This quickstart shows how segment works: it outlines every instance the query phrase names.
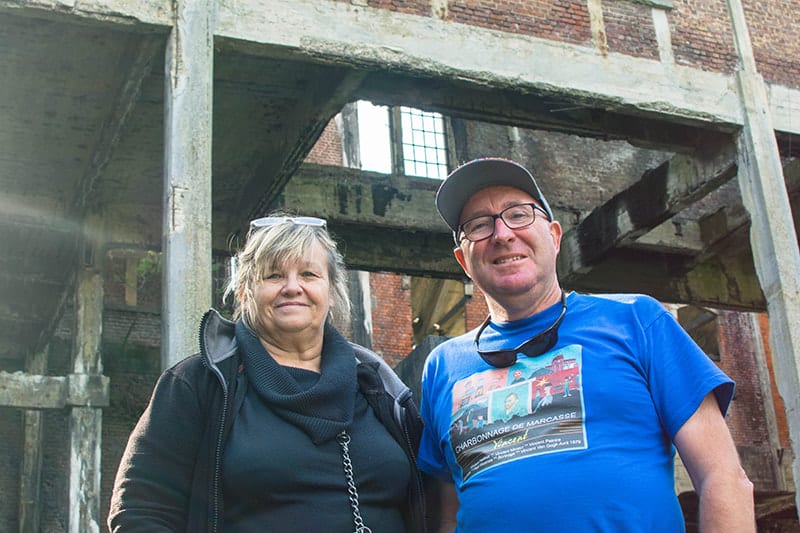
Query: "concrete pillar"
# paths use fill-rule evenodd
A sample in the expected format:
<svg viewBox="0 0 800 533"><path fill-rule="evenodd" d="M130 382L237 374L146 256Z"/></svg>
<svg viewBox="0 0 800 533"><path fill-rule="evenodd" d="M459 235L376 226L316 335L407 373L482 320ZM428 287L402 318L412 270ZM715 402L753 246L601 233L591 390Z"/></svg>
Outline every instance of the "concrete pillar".
<svg viewBox="0 0 800 533"><path fill-rule="evenodd" d="M162 326L161 361L164 369L198 350L197 330L202 313L211 305L212 285L211 262L211 211L213 55L214 0L177 0L173 2L174 24L167 46L165 62L165 135L163 247Z"/></svg>
<svg viewBox="0 0 800 533"><path fill-rule="evenodd" d="M780 441L775 406L773 400L772 383L766 359L767 355L761 332L759 315L749 312L748 316L754 342L754 354L760 391L763 398L764 418L770 449L770 465L773 471L774 489L781 491L789 490L779 454L782 447Z"/></svg>
<svg viewBox="0 0 800 533"><path fill-rule="evenodd" d="M800 328L795 327L800 323L800 254L774 130L765 83L757 70L743 9L740 0L727 0L740 64L737 78L744 115L743 128L738 140L739 156L738 178L744 204L751 216L751 245L757 274L767 302L767 309L770 321L770 343L778 389L784 401L794 457L793 468L795 499L800 509L800 409Z"/></svg>
<svg viewBox="0 0 800 533"><path fill-rule="evenodd" d="M73 533L88 533L99 532L101 528L100 513L102 409L87 405L73 407L70 412L69 517L68 532ZM102 365L100 354L103 308L103 280L99 270L82 267L77 274L75 297L75 316L73 373L70 377L70 387L80 388L89 379L80 379L102 374Z"/></svg>
<svg viewBox="0 0 800 533"><path fill-rule="evenodd" d="M352 313L352 319L351 328L353 341L367 348L372 348L372 319L371 315L372 311L369 273L362 271L348 271Z"/></svg>
<svg viewBox="0 0 800 533"><path fill-rule="evenodd" d="M40 487L42 460L43 426L43 411L38 409L26 409L23 416L24 434L23 455L20 476L19 533L35 533L40 531L41 512L40 499ZM49 350L49 346L43 350L31 355L26 362L26 373L33 375L42 375L46 374Z"/></svg>

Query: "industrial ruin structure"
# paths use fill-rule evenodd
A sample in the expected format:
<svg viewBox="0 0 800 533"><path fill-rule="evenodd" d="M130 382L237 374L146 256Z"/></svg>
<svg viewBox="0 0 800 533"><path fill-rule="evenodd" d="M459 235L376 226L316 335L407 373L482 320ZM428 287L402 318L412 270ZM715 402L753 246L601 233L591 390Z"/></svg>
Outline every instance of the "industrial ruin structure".
<svg viewBox="0 0 800 533"><path fill-rule="evenodd" d="M800 257L797 240L800 210L800 0L141 0L0 0L0 245L0 465L0 531L100 531L104 523L115 464L159 372L197 349L197 319L218 300L227 259L251 219L275 208L326 218L351 270L358 315L349 326L354 339L380 348L399 335L416 348L405 364L424 356L426 334L448 334L442 325L459 317L461 329L476 326L482 312L452 255L452 238L432 206L438 181L412 171L401 137L403 107L442 116L446 169L471 158L494 154L516 158L532 167L565 231L558 268L565 289L600 292L645 292L672 306L689 332L717 346L706 351L741 383L729 416L745 467L755 484L758 523L770 531L800 531ZM385 173L362 170L357 105L361 100L387 107L390 118L391 168ZM676 479L687 517L693 512L691 486Z"/></svg>

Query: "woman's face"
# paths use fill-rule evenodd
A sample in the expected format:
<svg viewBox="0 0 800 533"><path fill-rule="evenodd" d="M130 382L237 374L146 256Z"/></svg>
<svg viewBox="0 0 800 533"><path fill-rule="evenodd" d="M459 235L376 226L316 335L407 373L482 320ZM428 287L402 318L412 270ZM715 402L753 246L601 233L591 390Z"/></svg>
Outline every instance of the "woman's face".
<svg viewBox="0 0 800 533"><path fill-rule="evenodd" d="M331 288L328 273L327 255L320 244L315 243L299 262L286 264L264 273L263 279L256 281L253 292L257 312L255 325L260 335L279 340L282 335L302 333L322 336L325 321L331 306Z"/></svg>

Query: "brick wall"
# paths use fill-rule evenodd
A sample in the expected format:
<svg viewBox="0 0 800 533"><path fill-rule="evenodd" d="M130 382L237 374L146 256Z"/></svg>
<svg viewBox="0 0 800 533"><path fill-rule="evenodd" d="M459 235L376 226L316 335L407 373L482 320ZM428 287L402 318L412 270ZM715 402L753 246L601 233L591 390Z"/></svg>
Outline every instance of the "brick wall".
<svg viewBox="0 0 800 533"><path fill-rule="evenodd" d="M357 1L349 0L349 3L362 3L371 7L384 9L396 12L425 16L431 14L431 4L430 0L363 0Z"/></svg>
<svg viewBox="0 0 800 533"><path fill-rule="evenodd" d="M413 345L413 339L411 297L410 285L404 284L400 275L389 273L371 273L370 278L370 288L372 303L373 348L392 368L411 352Z"/></svg>
<svg viewBox="0 0 800 533"><path fill-rule="evenodd" d="M766 81L793 87L800 87L800 36L800 0L761 1L751 0L744 0L743 5L756 60L759 71Z"/></svg>
<svg viewBox="0 0 800 533"><path fill-rule="evenodd" d="M777 421L779 439L781 447L788 449L791 448L791 444L787 421L785 415L786 411L784 402L778 390L773 367L773 363L771 351L769 343L769 320L766 312L759 315L758 320L762 337L765 353L766 363L770 374L771 390Z"/></svg>
<svg viewBox="0 0 800 533"><path fill-rule="evenodd" d="M472 297L465 307L465 316L466 330L468 331L477 327L481 324L488 314L488 308L482 291L478 288L474 287L474 292Z"/></svg>
<svg viewBox="0 0 800 533"><path fill-rule="evenodd" d="M659 59L659 54L652 17L652 8L632 1L603 2L603 15L608 51L614 53L619 53L649 59Z"/></svg>
<svg viewBox="0 0 800 533"><path fill-rule="evenodd" d="M590 45L592 41L586 0L510 0L502 1L486 0L484 1L457 1L448 3L447 20L475 26L576 44Z"/></svg>
<svg viewBox="0 0 800 533"><path fill-rule="evenodd" d="M736 382L736 392L727 419L729 427L737 444L758 447L770 447L764 423L764 409L756 363L756 355L752 336L759 333L752 331L749 315L721 310L718 315L718 336L720 355L718 366Z"/></svg>
<svg viewBox="0 0 800 533"><path fill-rule="evenodd" d="M340 136L334 118L328 124L305 160L306 163L333 165L343 165L343 150Z"/></svg>
<svg viewBox="0 0 800 533"><path fill-rule="evenodd" d="M678 64L700 69L730 74L734 72L737 60L726 0L674 0L672 9L655 7L633 0L602 0L601 5L606 38L609 52L659 60L652 17L652 9L665 10L669 23L674 57ZM592 38L587 0L458 0L445 2L386 0L338 0L344 3L427 17L437 16L452 22L590 47L597 47ZM742 0L759 71L767 81L794 87L800 87L800 18L800 0Z"/></svg>
<svg viewBox="0 0 800 533"><path fill-rule="evenodd" d="M671 39L676 63L704 70L732 73L736 64L735 51L732 34L732 28L726 5L725 0L676 0L674 9L667 13L672 35Z"/></svg>

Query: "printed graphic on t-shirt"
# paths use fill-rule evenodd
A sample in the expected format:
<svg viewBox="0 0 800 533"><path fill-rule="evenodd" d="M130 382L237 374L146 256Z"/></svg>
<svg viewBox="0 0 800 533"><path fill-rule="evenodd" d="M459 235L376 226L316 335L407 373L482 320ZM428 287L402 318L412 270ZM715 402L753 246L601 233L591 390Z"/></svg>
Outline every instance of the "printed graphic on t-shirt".
<svg viewBox="0 0 800 533"><path fill-rule="evenodd" d="M456 383L453 389L453 406L450 430L451 443L457 460L463 471L464 480L485 469L511 461L543 454L586 448L581 369L581 346L571 345L534 358L521 357L512 367L492 369L473 375Z"/></svg>

